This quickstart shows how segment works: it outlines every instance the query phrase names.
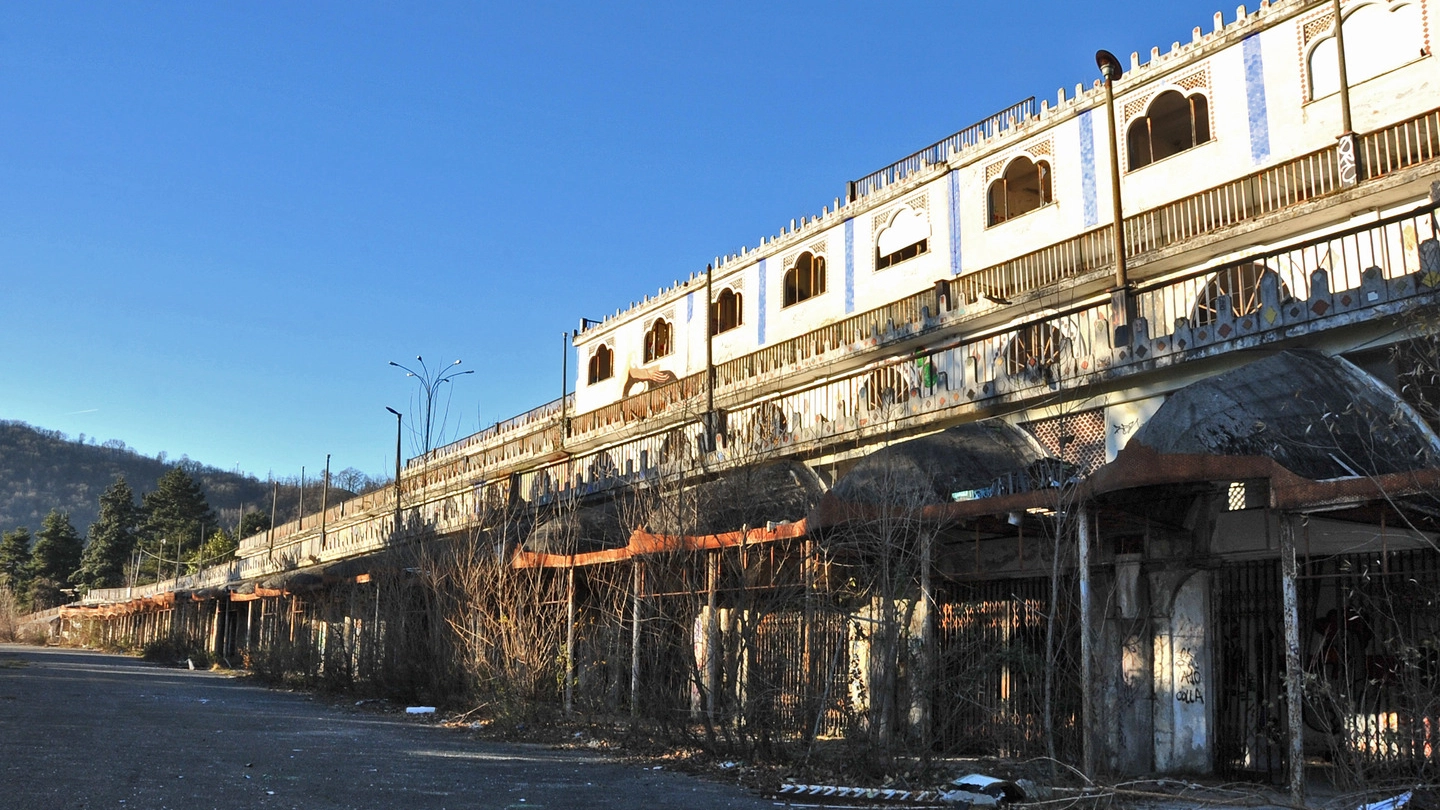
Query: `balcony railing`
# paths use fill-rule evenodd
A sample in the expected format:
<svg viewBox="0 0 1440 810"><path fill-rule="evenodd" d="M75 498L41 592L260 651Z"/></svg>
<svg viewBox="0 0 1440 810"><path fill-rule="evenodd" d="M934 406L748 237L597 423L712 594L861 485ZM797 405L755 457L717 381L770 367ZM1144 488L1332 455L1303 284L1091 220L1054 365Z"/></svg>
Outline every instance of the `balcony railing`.
<svg viewBox="0 0 1440 810"><path fill-rule="evenodd" d="M1036 109L1036 99L1032 96L954 134L864 177L850 183L847 189L847 199L857 199L900 180L925 167L947 161L951 154L973 145L1035 115Z"/></svg>

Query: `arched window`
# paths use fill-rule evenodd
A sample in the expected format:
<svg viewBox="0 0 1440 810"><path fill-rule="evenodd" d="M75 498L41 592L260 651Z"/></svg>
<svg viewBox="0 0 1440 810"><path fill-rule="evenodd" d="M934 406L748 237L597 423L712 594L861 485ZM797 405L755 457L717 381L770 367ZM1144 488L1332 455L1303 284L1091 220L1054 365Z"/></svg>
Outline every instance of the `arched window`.
<svg viewBox="0 0 1440 810"><path fill-rule="evenodd" d="M1059 329L1049 323L1036 323L1022 328L1005 348L1003 358L1007 375L1012 377L1030 373L1042 373L1059 360L1064 338Z"/></svg>
<svg viewBox="0 0 1440 810"><path fill-rule="evenodd" d="M672 335L672 327L664 318L658 318L646 333L644 349L644 362L648 363L670 354L673 350Z"/></svg>
<svg viewBox="0 0 1440 810"><path fill-rule="evenodd" d="M929 222L921 212L903 205L893 216L887 226L877 234L875 267L877 271L928 252Z"/></svg>
<svg viewBox="0 0 1440 810"><path fill-rule="evenodd" d="M609 378L613 375L613 352L608 346L602 343L596 349L589 359L588 372L588 384L594 384Z"/></svg>
<svg viewBox="0 0 1440 810"><path fill-rule="evenodd" d="M1262 264L1256 263L1248 263L1221 270L1211 277L1197 297L1191 316L1192 326L1199 327L1213 325L1218 322L1221 310L1220 296L1228 296L1230 314L1237 319L1258 312L1261 306L1261 281L1263 277L1275 272ZM1291 294L1283 279L1278 279L1280 303L1291 300Z"/></svg>
<svg viewBox="0 0 1440 810"><path fill-rule="evenodd" d="M1347 81L1353 86L1429 55L1426 43L1425 26L1420 4L1415 2L1374 2L1365 4L1347 4L1344 22ZM1318 99L1338 91L1339 81L1333 18L1329 30L1319 34L1310 47L1307 62L1310 86L1308 100Z"/></svg>
<svg viewBox="0 0 1440 810"><path fill-rule="evenodd" d="M1013 160L1006 168L1003 174L990 185L988 195L990 225L998 224L1052 202L1052 188L1050 166L1047 161L1032 162L1028 157L1022 156Z"/></svg>
<svg viewBox="0 0 1440 810"><path fill-rule="evenodd" d="M797 258L793 267L785 273L783 306L789 306L801 302L825 292L826 286L826 265L825 258L806 251Z"/></svg>
<svg viewBox="0 0 1440 810"><path fill-rule="evenodd" d="M738 327L743 324L742 295L729 288L723 289L712 306L711 313L711 335L722 333Z"/></svg>
<svg viewBox="0 0 1440 810"><path fill-rule="evenodd" d="M1151 103L1145 115L1132 122L1127 132L1129 169L1133 170L1197 146L1210 140L1208 101L1202 93L1196 93L1186 96L1175 90L1168 90L1159 94Z"/></svg>

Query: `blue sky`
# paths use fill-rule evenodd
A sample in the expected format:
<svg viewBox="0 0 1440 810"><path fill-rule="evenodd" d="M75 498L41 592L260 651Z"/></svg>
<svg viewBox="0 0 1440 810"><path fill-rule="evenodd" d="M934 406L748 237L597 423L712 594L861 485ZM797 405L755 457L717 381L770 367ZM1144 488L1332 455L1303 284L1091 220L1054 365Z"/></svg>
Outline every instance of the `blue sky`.
<svg viewBox="0 0 1440 810"><path fill-rule="evenodd" d="M387 362L462 360L477 372L454 383L450 429L463 435L560 395L562 336L582 316L599 317L831 203L851 180L1032 94L1044 100L1097 76L1092 53L1103 46L1127 58L1210 29L1214 4L1189 1L1086 3L1016 3L491 3L7 4L0 17L0 417L243 471L284 477L331 464L380 474L393 465L394 421L384 406L411 411L414 384Z"/></svg>

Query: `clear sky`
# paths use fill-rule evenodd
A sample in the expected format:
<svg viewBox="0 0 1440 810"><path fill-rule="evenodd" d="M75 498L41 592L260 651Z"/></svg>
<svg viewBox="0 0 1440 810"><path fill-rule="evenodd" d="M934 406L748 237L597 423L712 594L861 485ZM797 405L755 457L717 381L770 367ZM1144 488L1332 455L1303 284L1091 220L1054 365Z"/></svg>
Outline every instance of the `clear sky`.
<svg viewBox="0 0 1440 810"><path fill-rule="evenodd" d="M387 364L417 356L477 370L454 383L450 428L465 434L560 396L563 332L640 298L842 196L845 180L859 177L1028 96L1049 99L1097 77L1092 54L1101 46L1127 58L1212 27L1212 2L1070 2L582 3L537 1L517 3L17 3L0 8L0 417L243 471L284 476L333 464L382 474L393 465L394 420L383 408L411 411L414 382Z"/></svg>

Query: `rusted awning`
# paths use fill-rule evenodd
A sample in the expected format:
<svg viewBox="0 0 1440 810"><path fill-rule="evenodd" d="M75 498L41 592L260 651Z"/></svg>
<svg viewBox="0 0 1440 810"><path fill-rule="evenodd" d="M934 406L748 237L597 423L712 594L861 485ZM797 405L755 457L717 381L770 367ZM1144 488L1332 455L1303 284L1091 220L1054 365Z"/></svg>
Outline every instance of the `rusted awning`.
<svg viewBox="0 0 1440 810"><path fill-rule="evenodd" d="M541 553L519 550L512 556L511 565L516 568L548 567L553 568L579 567L618 562L649 555L726 548L773 542L777 540L804 537L807 531L807 520L802 520L768 527L705 535L664 535L635 530L624 547L570 555Z"/></svg>

